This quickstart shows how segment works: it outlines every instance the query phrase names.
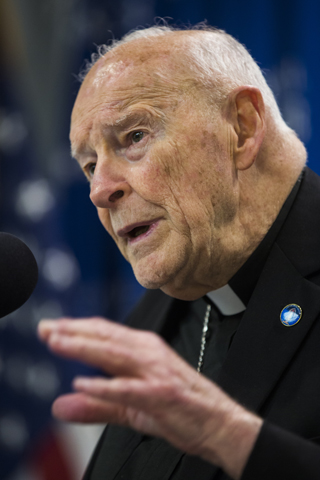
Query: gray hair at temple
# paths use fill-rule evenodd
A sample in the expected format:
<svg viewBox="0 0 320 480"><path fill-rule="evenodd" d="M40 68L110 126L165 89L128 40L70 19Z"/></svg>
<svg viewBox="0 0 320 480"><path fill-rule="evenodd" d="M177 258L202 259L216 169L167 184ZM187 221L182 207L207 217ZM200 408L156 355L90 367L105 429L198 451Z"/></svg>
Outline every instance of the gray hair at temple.
<svg viewBox="0 0 320 480"><path fill-rule="evenodd" d="M268 85L261 70L245 47L233 37L224 31L200 23L190 29L180 29L165 25L135 30L127 34L120 40L113 40L110 45L102 45L98 47L98 52L91 55L91 62L87 62L84 70L80 73L79 78L81 82L93 65L108 52L122 45L140 39L150 39L151 43L154 38L174 35L179 32L183 38L179 44L183 49L183 54L189 58L188 66L200 84L208 90L216 106L220 108L227 96L234 88L245 85L254 86L261 91L265 103L267 115L269 113L274 122L280 130L293 133L283 119L272 91ZM174 49L174 43L171 48Z"/></svg>

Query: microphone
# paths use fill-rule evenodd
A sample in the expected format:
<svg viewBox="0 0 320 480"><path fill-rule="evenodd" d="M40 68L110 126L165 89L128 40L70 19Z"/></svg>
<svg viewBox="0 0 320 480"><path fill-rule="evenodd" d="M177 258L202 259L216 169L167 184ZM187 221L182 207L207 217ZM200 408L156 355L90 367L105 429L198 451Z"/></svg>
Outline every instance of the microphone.
<svg viewBox="0 0 320 480"><path fill-rule="evenodd" d="M11 313L23 305L31 295L37 283L38 277L38 269L36 261L33 254L26 244L18 238L8 233L0 232L0 318L1 318Z"/></svg>

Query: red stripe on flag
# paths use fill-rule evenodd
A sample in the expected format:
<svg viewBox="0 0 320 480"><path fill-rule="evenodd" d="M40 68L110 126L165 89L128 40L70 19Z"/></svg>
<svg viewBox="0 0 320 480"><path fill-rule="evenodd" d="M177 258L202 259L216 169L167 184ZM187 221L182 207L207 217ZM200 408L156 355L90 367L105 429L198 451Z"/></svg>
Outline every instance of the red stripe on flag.
<svg viewBox="0 0 320 480"><path fill-rule="evenodd" d="M32 468L38 473L40 480L76 480L71 468L70 461L65 454L63 450L63 447L59 441L58 437L50 430L48 430L35 449L31 462Z"/></svg>

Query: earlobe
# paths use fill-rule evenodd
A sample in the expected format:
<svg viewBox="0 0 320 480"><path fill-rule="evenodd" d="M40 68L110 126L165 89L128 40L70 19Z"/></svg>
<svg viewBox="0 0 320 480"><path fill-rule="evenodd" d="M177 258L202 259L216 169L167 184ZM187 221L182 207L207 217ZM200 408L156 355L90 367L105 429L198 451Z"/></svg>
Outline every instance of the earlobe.
<svg viewBox="0 0 320 480"><path fill-rule="evenodd" d="M234 143L233 148L233 154L235 166L237 170L246 170L252 166L257 156L263 140L265 132L265 111L264 102L260 90L254 87L248 86L241 86L232 91L228 99L228 119L232 126L234 132L233 139Z"/></svg>

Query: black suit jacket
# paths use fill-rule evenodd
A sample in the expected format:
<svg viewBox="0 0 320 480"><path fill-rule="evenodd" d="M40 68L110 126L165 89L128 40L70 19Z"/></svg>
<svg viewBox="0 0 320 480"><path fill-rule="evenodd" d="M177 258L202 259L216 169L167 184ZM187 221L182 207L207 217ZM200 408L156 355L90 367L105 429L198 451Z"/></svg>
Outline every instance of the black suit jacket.
<svg viewBox="0 0 320 480"><path fill-rule="evenodd" d="M272 480L276 479L311 480L320 478L320 178L307 168L296 199L282 228L273 246L240 324L217 382L232 397L247 408L256 412L266 420L243 474L241 480ZM105 431L96 449L84 479L135 480L134 476L127 478L121 476L121 469L143 436L123 427L109 426ZM135 328L154 330L165 337L167 326L187 309L189 303L171 298L159 291L149 291L131 314L128 323ZM189 456L185 460L184 480L210 480L216 473L216 468L198 458ZM280 321L280 311L291 302L300 305L303 313L301 321L293 327L284 327ZM165 458L166 470L159 479L164 480L168 479L184 453L171 448ZM139 476L139 480L157 480L146 471L144 476ZM221 478L228 478L221 472Z"/></svg>

